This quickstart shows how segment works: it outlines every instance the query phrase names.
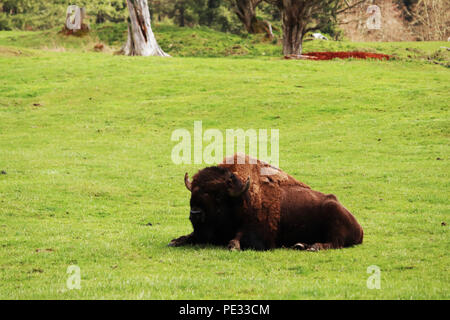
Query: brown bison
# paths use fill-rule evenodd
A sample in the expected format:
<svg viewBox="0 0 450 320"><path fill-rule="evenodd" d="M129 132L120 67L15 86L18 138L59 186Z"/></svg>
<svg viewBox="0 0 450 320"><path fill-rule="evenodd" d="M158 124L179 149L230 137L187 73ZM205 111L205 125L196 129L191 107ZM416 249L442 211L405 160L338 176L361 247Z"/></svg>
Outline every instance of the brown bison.
<svg viewBox="0 0 450 320"><path fill-rule="evenodd" d="M226 245L232 250L247 249L265 250L280 247L286 247L314 251L322 249L340 248L363 243L363 230L353 215L331 194L323 194L296 180L281 170L261 161L249 157L245 155L236 154L217 166L209 167L199 171L190 183L187 172L185 176L185 185L191 193L190 206L190 219L194 230L191 234L172 240L168 246L179 246L189 244L203 244Z"/></svg>

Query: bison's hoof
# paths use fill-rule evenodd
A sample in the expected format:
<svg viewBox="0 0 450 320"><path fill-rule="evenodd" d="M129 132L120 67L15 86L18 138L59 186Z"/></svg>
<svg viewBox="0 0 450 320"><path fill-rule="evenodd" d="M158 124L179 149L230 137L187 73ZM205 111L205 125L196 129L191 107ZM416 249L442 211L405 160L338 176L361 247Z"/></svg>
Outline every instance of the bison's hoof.
<svg viewBox="0 0 450 320"><path fill-rule="evenodd" d="M167 245L170 247L177 247L182 245L181 241L178 240L180 239L174 239Z"/></svg>
<svg viewBox="0 0 450 320"><path fill-rule="evenodd" d="M240 249L240 242L236 240L231 240L228 245L228 249L231 251L240 251L241 247Z"/></svg>
<svg viewBox="0 0 450 320"><path fill-rule="evenodd" d="M315 244L313 245L306 249L308 250L306 251L315 252L320 250L320 247L317 245Z"/></svg>
<svg viewBox="0 0 450 320"><path fill-rule="evenodd" d="M298 243L293 246L292 247L293 249L300 250L306 250L307 248L308 247L304 244L302 243Z"/></svg>

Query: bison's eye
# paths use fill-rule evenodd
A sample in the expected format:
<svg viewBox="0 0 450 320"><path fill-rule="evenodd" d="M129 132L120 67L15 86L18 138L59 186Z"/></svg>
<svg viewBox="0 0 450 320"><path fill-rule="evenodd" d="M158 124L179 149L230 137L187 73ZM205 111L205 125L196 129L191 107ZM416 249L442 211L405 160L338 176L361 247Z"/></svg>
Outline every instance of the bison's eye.
<svg viewBox="0 0 450 320"><path fill-rule="evenodd" d="M191 207L189 220L190 218L191 222L195 224L200 223L204 223L205 221L205 213L202 209L195 207Z"/></svg>
<svg viewBox="0 0 450 320"><path fill-rule="evenodd" d="M191 209L190 212L191 215L200 215L202 212L202 210L195 210Z"/></svg>

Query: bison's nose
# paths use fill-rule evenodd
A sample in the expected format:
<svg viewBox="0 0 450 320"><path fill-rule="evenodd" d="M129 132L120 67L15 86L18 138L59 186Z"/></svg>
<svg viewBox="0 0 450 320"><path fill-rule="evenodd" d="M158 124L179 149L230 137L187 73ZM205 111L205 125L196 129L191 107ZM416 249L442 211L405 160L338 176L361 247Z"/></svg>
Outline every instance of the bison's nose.
<svg viewBox="0 0 450 320"><path fill-rule="evenodd" d="M190 214L194 216L201 214L201 210L190 210Z"/></svg>

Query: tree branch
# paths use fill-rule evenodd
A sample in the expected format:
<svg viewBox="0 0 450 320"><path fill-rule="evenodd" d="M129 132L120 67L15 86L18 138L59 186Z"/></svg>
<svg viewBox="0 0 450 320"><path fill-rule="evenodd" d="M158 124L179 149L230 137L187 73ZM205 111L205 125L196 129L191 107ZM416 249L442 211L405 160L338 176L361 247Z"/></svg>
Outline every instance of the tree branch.
<svg viewBox="0 0 450 320"><path fill-rule="evenodd" d="M351 5L349 4L347 0L344 0L347 5L347 8L345 8L341 10L337 11L337 14L339 14L347 11L367 1L368 0L362 0L358 1L355 3Z"/></svg>

